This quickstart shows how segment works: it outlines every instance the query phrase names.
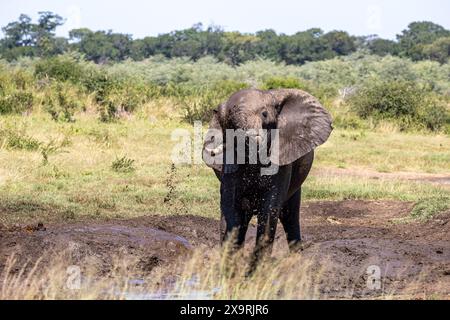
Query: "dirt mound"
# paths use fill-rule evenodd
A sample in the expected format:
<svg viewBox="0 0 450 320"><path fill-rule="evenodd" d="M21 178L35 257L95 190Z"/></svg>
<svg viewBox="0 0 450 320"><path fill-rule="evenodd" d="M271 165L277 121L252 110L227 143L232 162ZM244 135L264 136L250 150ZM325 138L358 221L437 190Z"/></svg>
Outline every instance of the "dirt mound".
<svg viewBox="0 0 450 320"><path fill-rule="evenodd" d="M398 222L408 215L414 204L394 201L325 201L305 203L302 208L301 221L303 237L313 244L302 252L302 258L315 260L318 270L323 268L325 276L321 289L326 294L338 297L377 295L398 291L431 294L450 295L450 212L444 213L427 222ZM219 242L219 220L193 216L144 216L131 220L85 221L69 224L24 226L0 230L0 270L4 267L7 257L15 252L21 260L36 259L46 251L57 251L72 246L80 257L93 256L108 270L111 254L123 249L130 254L141 257L143 270L150 270L155 266L169 263L192 248L217 246ZM379 269L382 282L381 290L372 290L367 287L368 270L374 266ZM277 231L274 255L280 257L288 253L287 246L281 224ZM256 229L253 220L247 236L246 245L250 248L254 245Z"/></svg>

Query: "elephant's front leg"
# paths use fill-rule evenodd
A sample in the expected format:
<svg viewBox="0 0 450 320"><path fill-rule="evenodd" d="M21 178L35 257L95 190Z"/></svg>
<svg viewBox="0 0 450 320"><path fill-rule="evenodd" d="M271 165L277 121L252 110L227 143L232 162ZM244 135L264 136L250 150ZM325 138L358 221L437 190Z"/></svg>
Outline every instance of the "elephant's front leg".
<svg viewBox="0 0 450 320"><path fill-rule="evenodd" d="M250 265L250 272L253 272L257 265L260 260L264 257L270 256L272 249L275 236L279 213L281 208L274 206L269 209L265 210L258 214L258 224L257 229L256 244Z"/></svg>
<svg viewBox="0 0 450 320"><path fill-rule="evenodd" d="M263 195L261 207L258 213L258 225L257 230L256 245L250 267L250 273L254 270L261 259L262 258L271 254L276 231L277 224L283 204L284 199L287 193L291 174L291 166L280 167L280 168L277 174L271 177L270 189Z"/></svg>
<svg viewBox="0 0 450 320"><path fill-rule="evenodd" d="M232 173L223 174L221 181L221 245L226 241L230 241L233 248L238 248L242 246L245 240L245 237L251 216L244 211L242 207L242 198L238 191L238 179L236 172Z"/></svg>

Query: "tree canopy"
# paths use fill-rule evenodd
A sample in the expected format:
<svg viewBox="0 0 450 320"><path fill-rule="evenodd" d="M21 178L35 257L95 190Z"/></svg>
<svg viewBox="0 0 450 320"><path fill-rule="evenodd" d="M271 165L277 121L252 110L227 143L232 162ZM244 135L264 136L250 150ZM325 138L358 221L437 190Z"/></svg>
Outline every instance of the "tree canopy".
<svg viewBox="0 0 450 320"><path fill-rule="evenodd" d="M380 56L393 55L418 60L430 59L444 63L450 58L450 31L432 22L413 22L397 36L396 41L379 38L375 35L363 37L355 37L344 31L335 30L326 32L319 28L313 28L290 35L279 33L271 29L259 31L254 34L224 31L221 27L213 25L205 28L200 22L190 28L135 40L131 35L107 31L93 31L86 28L74 29L69 32L69 38L56 37L55 32L56 28L64 24L64 19L57 14L47 11L39 13L38 21L34 24L31 18L23 13L16 21L11 22L2 28L4 36L0 41L0 56L8 60L13 60L22 56L36 57L51 56L70 51L77 51L84 55L86 59L99 63L105 63L129 59L141 60L157 54L170 58L175 57L188 57L194 60L209 55L234 66L259 57L289 64L301 65L307 62L329 59L350 54L358 50L364 50Z"/></svg>

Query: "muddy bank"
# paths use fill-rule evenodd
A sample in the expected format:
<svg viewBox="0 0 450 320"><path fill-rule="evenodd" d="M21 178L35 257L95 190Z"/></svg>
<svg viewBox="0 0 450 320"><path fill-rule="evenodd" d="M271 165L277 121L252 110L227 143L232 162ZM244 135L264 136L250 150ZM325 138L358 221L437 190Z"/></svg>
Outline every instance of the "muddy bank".
<svg viewBox="0 0 450 320"><path fill-rule="evenodd" d="M450 297L450 210L426 222L401 223L401 218L408 216L413 204L393 201L322 201L303 204L301 219L303 237L312 244L302 252L301 259L314 259L317 269L325 271L320 290L327 295L338 297L352 296L361 297L398 292L411 293L420 298L420 294L437 294ZM131 220L85 221L68 224L25 226L0 229L0 269L4 268L6 259L14 252L21 261L38 259L44 252L57 252L70 247L76 252L73 259L91 257L107 272L111 262L111 256L123 249L129 254L139 256L141 269L149 272L156 266L168 265L181 255L189 253L194 248L215 248L219 241L219 220L190 216L145 216ZM382 280L382 290L367 290L367 271L370 266L378 266ZM282 226L278 225L274 257L280 258L288 253ZM247 237L246 247L251 248L255 240L255 222L252 221Z"/></svg>

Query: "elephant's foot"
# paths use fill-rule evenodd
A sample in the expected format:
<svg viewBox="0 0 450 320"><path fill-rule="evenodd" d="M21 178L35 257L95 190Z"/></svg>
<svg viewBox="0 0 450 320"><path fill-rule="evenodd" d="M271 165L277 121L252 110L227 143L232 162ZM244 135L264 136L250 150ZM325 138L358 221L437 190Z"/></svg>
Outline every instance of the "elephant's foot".
<svg viewBox="0 0 450 320"><path fill-rule="evenodd" d="M289 249L291 253L299 253L307 249L312 246L313 242L311 241L299 240L301 241L294 241L289 244Z"/></svg>

